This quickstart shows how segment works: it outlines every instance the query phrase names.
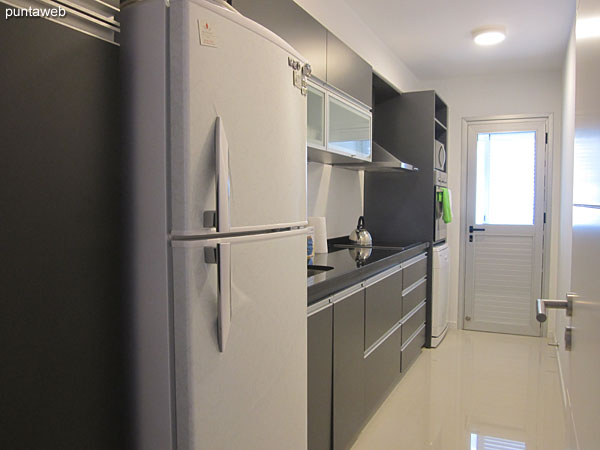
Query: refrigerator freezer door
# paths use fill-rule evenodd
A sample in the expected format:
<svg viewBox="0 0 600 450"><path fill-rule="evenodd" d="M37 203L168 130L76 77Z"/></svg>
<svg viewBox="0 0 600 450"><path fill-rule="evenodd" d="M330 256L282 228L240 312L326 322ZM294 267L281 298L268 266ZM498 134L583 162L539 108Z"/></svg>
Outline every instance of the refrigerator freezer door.
<svg viewBox="0 0 600 450"><path fill-rule="evenodd" d="M303 62L293 49L271 33L240 15L202 2L183 1L171 3L170 12L170 50L171 206L171 234L175 236L190 236L217 233L216 225L206 221L207 211L218 211L216 181L217 136L228 143L229 156L230 216L230 233L279 228L306 223L306 97L294 83L297 79L288 59Z"/></svg>
<svg viewBox="0 0 600 450"><path fill-rule="evenodd" d="M285 232L200 241L176 241L172 243L175 355L175 377L177 448L181 450L208 449L307 449L307 354L305 229ZM216 254L217 245L230 245L231 283L231 319L227 345L222 353L219 348L218 319L218 264L207 262L206 254Z"/></svg>

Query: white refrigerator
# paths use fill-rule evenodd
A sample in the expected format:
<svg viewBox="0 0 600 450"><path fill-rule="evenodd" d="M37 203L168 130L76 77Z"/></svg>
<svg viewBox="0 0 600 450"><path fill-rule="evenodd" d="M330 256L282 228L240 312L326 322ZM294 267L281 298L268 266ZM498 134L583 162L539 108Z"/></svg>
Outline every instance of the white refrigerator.
<svg viewBox="0 0 600 450"><path fill-rule="evenodd" d="M144 0L122 7L122 61L126 107L124 114L126 150L130 151L129 221L131 262L133 387L136 447L142 449L305 449L307 444L306 241L306 107L305 84L309 67L301 56L279 37L219 2L196 0Z"/></svg>

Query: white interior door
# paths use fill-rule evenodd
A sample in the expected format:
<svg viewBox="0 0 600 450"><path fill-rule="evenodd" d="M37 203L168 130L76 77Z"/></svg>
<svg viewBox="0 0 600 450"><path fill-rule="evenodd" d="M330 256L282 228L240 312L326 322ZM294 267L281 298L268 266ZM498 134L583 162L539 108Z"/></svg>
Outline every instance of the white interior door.
<svg viewBox="0 0 600 450"><path fill-rule="evenodd" d="M544 207L544 188L547 120L493 121L470 123L468 129L467 222L464 329L540 336L541 329L535 318L535 300L541 296Z"/></svg>
<svg viewBox="0 0 600 450"><path fill-rule="evenodd" d="M215 227L205 226L204 212L218 210L217 201L216 155L221 152L223 191L229 191L230 233L263 230L306 224L306 143L307 125L306 98L294 83L294 71L287 58L302 62L293 49L278 37L242 16L206 2L180 1L170 5L170 49L171 209L171 234L179 236L202 235L216 233ZM220 147L215 135L222 136Z"/></svg>
<svg viewBox="0 0 600 450"><path fill-rule="evenodd" d="M307 443L307 401L306 230L300 230L234 238L191 241L176 241L172 243L175 380L177 446L179 450L209 449L214 450L247 449L278 450L282 448L293 450L305 450ZM229 248L227 262L220 258L218 263L206 262L206 251L225 245ZM222 310L226 310L230 334L223 350L217 326L223 321L219 315ZM220 308L226 294L230 295L230 307Z"/></svg>
<svg viewBox="0 0 600 450"><path fill-rule="evenodd" d="M574 301L571 320L572 334L572 346L567 358L565 378L570 403L575 436L573 449L584 450L600 448L600 428L597 421L600 416L600 392L598 381L600 370L600 173L600 91L597 86L600 75L600 35L586 38L578 36L576 40L576 79L573 193L571 291L577 295ZM582 20L599 17L600 9L600 0L583 0L578 3L577 18L578 32Z"/></svg>

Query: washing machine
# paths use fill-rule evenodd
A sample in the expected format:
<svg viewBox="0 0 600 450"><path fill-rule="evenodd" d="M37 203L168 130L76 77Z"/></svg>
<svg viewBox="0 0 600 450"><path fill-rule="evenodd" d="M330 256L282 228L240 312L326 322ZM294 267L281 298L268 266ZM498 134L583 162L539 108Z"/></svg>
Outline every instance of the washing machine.
<svg viewBox="0 0 600 450"><path fill-rule="evenodd" d="M449 262L450 256L447 242L433 247L432 264L432 299L431 303L432 307L431 346L436 347L441 343L448 329L448 314L449 292Z"/></svg>

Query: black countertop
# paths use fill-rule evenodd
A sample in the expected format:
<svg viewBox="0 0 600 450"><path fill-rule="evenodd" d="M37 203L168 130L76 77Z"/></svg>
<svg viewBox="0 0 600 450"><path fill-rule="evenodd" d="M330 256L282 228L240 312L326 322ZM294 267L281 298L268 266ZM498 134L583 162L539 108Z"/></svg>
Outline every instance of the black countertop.
<svg viewBox="0 0 600 450"><path fill-rule="evenodd" d="M309 264L334 267L330 271L325 271L308 278L308 302L309 306L326 297L360 282L394 265L407 260L423 252L429 247L429 243L416 243L396 248L383 248L375 246L369 258L361 265L356 262L348 248L332 248L328 254L315 254Z"/></svg>

